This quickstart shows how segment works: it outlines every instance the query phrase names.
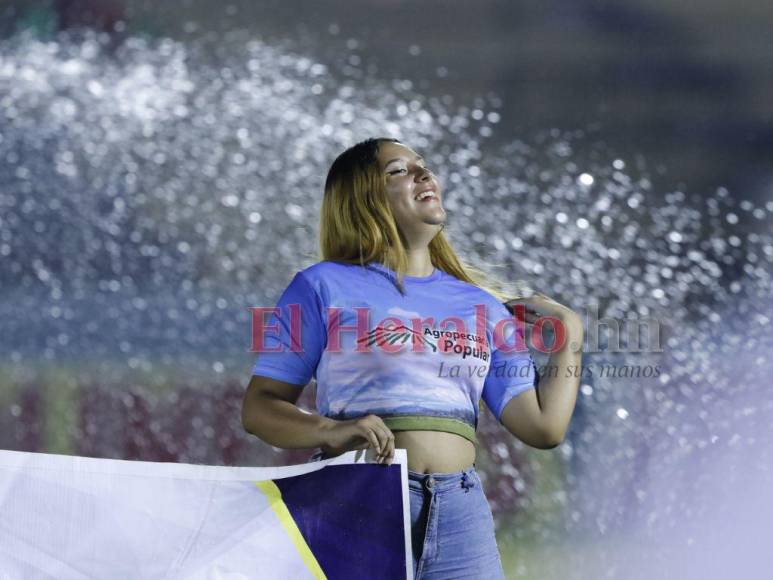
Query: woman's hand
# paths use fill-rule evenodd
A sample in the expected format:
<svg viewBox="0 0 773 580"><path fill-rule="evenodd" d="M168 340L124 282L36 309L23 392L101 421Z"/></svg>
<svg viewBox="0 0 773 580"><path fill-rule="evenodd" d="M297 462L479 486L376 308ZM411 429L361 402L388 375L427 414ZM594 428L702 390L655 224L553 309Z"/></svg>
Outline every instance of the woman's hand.
<svg viewBox="0 0 773 580"><path fill-rule="evenodd" d="M363 417L349 420L335 421L324 429L324 442L321 448L327 455L338 455L347 451L370 448L374 449L379 463L391 464L394 456L395 445L393 432L384 424L382 419L376 415L372 414Z"/></svg>
<svg viewBox="0 0 773 580"><path fill-rule="evenodd" d="M536 291L532 297L513 299L504 303L507 308L517 316L519 311L514 308L518 305L522 305L525 307L523 311L523 319L526 324L533 324L542 316L552 316L558 319L567 328L567 332L573 334L582 333L582 320L579 314L545 295Z"/></svg>

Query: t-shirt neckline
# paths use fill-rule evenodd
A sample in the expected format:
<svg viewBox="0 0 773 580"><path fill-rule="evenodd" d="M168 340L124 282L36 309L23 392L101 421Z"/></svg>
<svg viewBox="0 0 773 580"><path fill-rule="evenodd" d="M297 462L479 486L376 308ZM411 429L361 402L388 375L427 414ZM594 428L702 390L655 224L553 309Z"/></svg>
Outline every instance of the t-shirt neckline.
<svg viewBox="0 0 773 580"><path fill-rule="evenodd" d="M431 274L427 276L421 277L405 275L403 278L404 281L416 284L431 282L440 278L442 274L441 270L434 266ZM366 266L374 267L389 274L396 279L396 273L391 269L382 263L373 261Z"/></svg>

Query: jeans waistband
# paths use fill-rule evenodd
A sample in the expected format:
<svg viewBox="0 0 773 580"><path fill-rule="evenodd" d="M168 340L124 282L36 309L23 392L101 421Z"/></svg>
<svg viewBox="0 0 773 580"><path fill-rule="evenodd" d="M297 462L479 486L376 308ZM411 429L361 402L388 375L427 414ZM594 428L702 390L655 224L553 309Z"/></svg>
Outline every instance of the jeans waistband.
<svg viewBox="0 0 773 580"><path fill-rule="evenodd" d="M455 472L443 472L421 473L408 469L408 480L409 488L433 490L438 492L461 487L467 489L476 485L480 485L480 479L473 463L469 468Z"/></svg>

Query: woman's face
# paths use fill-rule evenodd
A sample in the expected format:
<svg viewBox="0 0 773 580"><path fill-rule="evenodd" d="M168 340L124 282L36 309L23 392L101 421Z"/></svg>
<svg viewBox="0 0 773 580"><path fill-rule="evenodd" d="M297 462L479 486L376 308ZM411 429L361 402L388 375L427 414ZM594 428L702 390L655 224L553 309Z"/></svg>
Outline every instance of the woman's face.
<svg viewBox="0 0 773 580"><path fill-rule="evenodd" d="M441 187L436 177L426 166L422 158L410 148L402 144L387 142L379 145L378 162L386 178L386 191L389 203L398 225L403 233L410 239L427 238L427 243L438 233L440 225L445 223L446 213L442 206Z"/></svg>

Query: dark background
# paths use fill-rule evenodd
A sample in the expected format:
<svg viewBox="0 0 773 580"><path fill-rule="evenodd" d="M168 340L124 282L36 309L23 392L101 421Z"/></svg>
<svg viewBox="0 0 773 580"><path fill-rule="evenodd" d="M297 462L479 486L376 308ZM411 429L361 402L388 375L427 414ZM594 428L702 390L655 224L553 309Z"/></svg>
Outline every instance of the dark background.
<svg viewBox="0 0 773 580"><path fill-rule="evenodd" d="M621 156L642 155L664 188L686 188L694 193L724 186L753 201L771 198L770 156L773 151L773 103L769 97L773 83L773 4L756 0L740 4L710 0L694 5L669 0L616 2L466 1L311 1L216 2L201 0L166 2L67 0L56 2L5 2L0 15L0 32L8 34L21 25L68 28L86 25L124 34L142 32L181 39L245 28L266 41L288 45L325 63L343 63L349 59L384 78L407 78L425 94L452 95L459 101L490 92L501 97L501 123L493 139L529 138L533 133L550 128L586 130Z"/></svg>

